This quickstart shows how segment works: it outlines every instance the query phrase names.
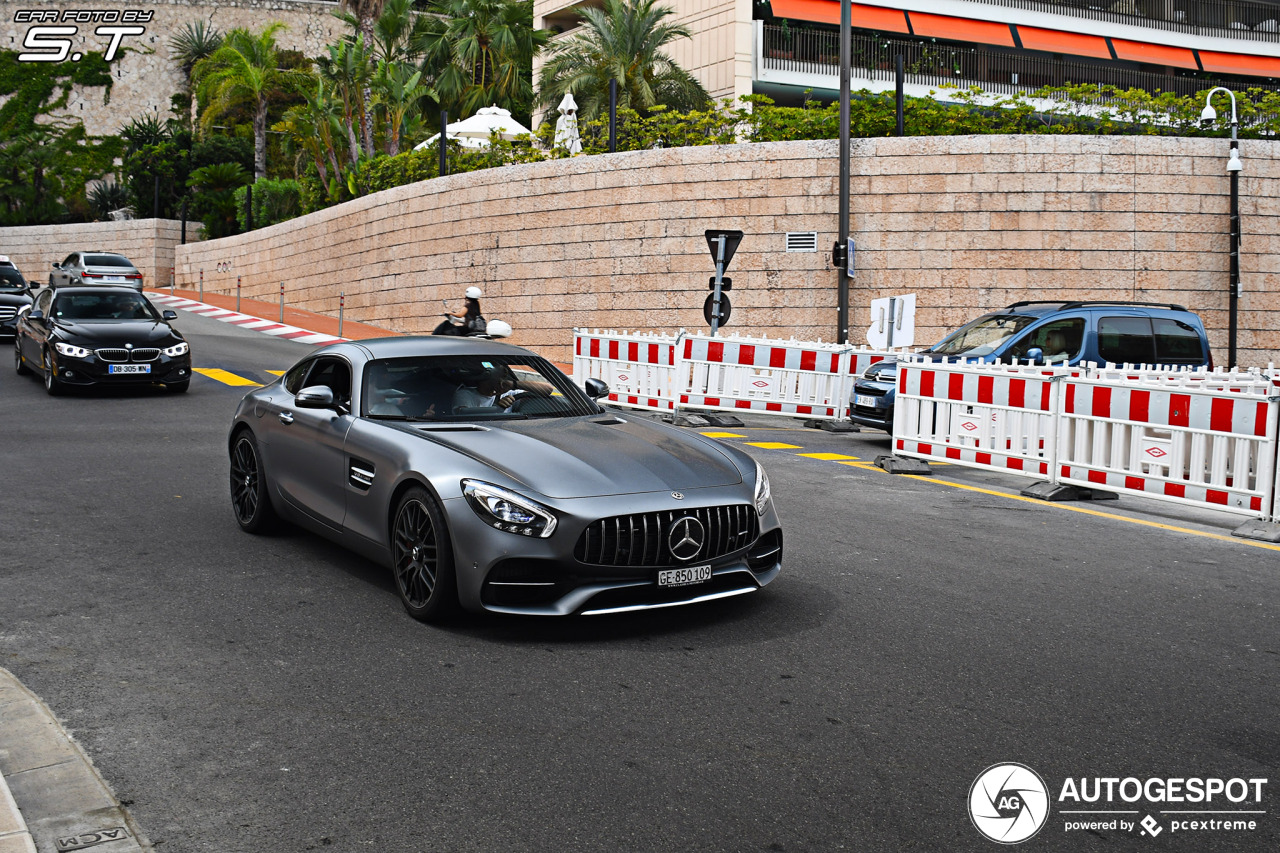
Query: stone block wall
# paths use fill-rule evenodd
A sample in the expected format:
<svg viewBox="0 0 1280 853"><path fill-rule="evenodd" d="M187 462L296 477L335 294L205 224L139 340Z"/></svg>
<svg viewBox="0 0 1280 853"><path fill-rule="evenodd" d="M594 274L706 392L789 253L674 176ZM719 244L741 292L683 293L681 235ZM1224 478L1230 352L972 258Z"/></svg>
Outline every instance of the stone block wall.
<svg viewBox="0 0 1280 853"><path fill-rule="evenodd" d="M144 219L127 221L20 227L0 227L0 254L8 255L27 279L37 284L47 283L52 263L61 261L73 251L96 250L120 253L128 257L143 274L145 287L167 287L181 233L181 222L176 220ZM199 223L187 222L188 239L194 239Z"/></svg>
<svg viewBox="0 0 1280 853"><path fill-rule="evenodd" d="M176 253L179 282L193 286L204 269L206 288L230 293L241 275L246 296L275 300L283 280L290 305L335 312L344 292L348 317L405 332L429 332L438 320L442 298L457 301L469 284L485 289L484 312L514 325L515 341L567 361L575 326L660 330L705 328L701 309L713 267L703 234L709 228L742 229L745 237L731 265L733 316L726 332L832 340L836 335L837 278L828 254L837 230L837 145L831 140L627 152L487 170L401 187L245 235L181 247ZM1129 299L1183 304L1204 316L1220 364L1226 356L1228 186L1225 141L1134 137L1014 137L986 136L856 140L851 205L858 267L851 291L851 340L864 342L871 298L918 293L917 345L928 345L970 318L1021 299ZM1280 301L1273 294L1280 269L1280 150L1274 142L1241 142L1245 171L1240 183L1244 296L1240 301L1240 363L1280 361ZM785 252L787 231L818 231L818 252Z"/></svg>
<svg viewBox="0 0 1280 853"><path fill-rule="evenodd" d="M4 49L22 51L24 38L31 24L14 21L17 10L66 10L109 12L127 8L153 11L154 15L142 36L122 38L121 47L129 49L112 64L116 78L110 93L110 104L104 103L105 90L101 87L74 89L65 109L49 118L81 120L90 136L113 135L131 119L151 114L163 121L169 114L171 96L184 89L187 82L177 62L170 58L169 43L171 37L199 19L223 33L240 26L257 31L276 20L287 25L276 37L279 47L298 50L311 57L322 53L326 44L337 41L346 26L331 14L339 7L335 0L152 0L146 3L123 4L109 0L82 0L33 3L28 0L0 0L0 44ZM95 23L61 24L77 26L74 51L105 52L110 38L95 35Z"/></svg>

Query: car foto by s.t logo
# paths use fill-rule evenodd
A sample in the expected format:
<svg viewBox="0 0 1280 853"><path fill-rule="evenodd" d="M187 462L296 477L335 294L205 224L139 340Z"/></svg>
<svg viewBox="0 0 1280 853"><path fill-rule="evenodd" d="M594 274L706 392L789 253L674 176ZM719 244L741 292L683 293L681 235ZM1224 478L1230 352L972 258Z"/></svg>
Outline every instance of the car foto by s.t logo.
<svg viewBox="0 0 1280 853"><path fill-rule="evenodd" d="M995 764L982 772L971 786L968 805L971 820L980 833L990 840L1004 844L1014 844L1031 838L1042 828L1049 815L1049 798L1047 786L1037 773L1025 765L1014 763Z"/></svg>
<svg viewBox="0 0 1280 853"><path fill-rule="evenodd" d="M135 37L143 35L154 14L152 10L130 9L63 10L53 9L20 9L15 12L14 22L18 24L31 24L24 35L22 44L26 51L17 56L19 62L44 62L81 61L83 53L72 52L75 45L74 39L79 33L78 24L95 25L93 33L106 40L103 59L109 63L115 59L125 37Z"/></svg>

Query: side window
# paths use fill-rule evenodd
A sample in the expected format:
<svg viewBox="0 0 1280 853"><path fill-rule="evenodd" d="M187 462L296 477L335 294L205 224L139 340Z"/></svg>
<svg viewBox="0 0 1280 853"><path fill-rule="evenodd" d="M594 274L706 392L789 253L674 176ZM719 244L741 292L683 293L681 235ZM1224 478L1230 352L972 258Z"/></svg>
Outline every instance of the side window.
<svg viewBox="0 0 1280 853"><path fill-rule="evenodd" d="M1024 359L1031 348L1038 348L1042 350L1044 361L1048 364L1063 364L1070 363L1079 356L1083 343L1086 324L1084 318L1077 317L1057 320L1035 328L1012 346L1007 353L1007 357L1014 359Z"/></svg>
<svg viewBox="0 0 1280 853"><path fill-rule="evenodd" d="M1192 325L1178 320L1166 318L1152 318L1155 340L1156 363L1174 365L1198 365L1206 362L1200 332Z"/></svg>
<svg viewBox="0 0 1280 853"><path fill-rule="evenodd" d="M1101 317L1098 322L1098 338L1099 354L1105 362L1115 364L1151 364L1156 362L1151 319L1144 317Z"/></svg>
<svg viewBox="0 0 1280 853"><path fill-rule="evenodd" d="M349 365L341 359L334 357L326 357L316 359L311 370L308 374L303 387L322 385L332 388L336 400L345 404L350 403L351 387L351 371Z"/></svg>
<svg viewBox="0 0 1280 853"><path fill-rule="evenodd" d="M66 258L63 262L62 266L66 267L73 266L78 257L77 254L73 253Z"/></svg>
<svg viewBox="0 0 1280 853"><path fill-rule="evenodd" d="M35 305L35 309L43 312L46 317L49 317L50 305L52 299L53 291L46 289L38 299Z"/></svg>
<svg viewBox="0 0 1280 853"><path fill-rule="evenodd" d="M288 393L296 395L303 386L303 380L313 361L305 361L290 369L285 375L283 380L283 384Z"/></svg>

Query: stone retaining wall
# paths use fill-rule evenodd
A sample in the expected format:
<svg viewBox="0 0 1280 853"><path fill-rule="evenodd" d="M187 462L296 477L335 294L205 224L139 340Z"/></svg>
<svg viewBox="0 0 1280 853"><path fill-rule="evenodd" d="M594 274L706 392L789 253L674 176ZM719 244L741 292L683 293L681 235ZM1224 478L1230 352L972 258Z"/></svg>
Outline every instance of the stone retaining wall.
<svg viewBox="0 0 1280 853"><path fill-rule="evenodd" d="M18 227L0 227L0 254L8 255L27 279L38 284L47 283L52 263L61 261L73 251L94 250L118 252L130 258L143 274L145 287L167 287L174 264L174 254L181 235L181 222L176 220L144 219L114 222ZM193 239L199 226L199 222L187 222L188 239Z"/></svg>
<svg viewBox="0 0 1280 853"><path fill-rule="evenodd" d="M176 253L179 283L194 286L202 269L207 288L231 292L242 275L245 296L275 300L283 280L290 305L332 312L345 292L347 317L407 332L428 332L437 323L442 297L455 301L472 283L485 289L484 312L514 325L515 341L567 361L574 326L654 330L703 327L701 308L713 268L702 231L736 227L746 234L730 269L734 313L727 332L833 340L836 334L836 275L828 263L836 226L836 142L809 141L628 152L483 171L401 187L245 235L181 247ZM871 299L891 294L918 293L917 344L926 345L975 315L1023 299L1128 299L1185 304L1205 317L1220 365L1226 357L1228 186L1225 141L1142 137L979 136L857 140L854 145L852 204L857 270L851 291L851 339L864 342ZM1240 302L1240 363L1280 361L1280 301L1275 297L1280 249L1280 169L1277 142L1241 142L1242 275L1245 293ZM785 252L786 232L818 231L818 252Z"/></svg>

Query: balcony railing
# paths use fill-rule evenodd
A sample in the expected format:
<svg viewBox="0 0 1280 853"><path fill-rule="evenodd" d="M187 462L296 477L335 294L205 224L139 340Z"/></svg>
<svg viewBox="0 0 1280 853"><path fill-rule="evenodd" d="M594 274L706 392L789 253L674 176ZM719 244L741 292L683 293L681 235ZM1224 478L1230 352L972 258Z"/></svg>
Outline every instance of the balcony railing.
<svg viewBox="0 0 1280 853"><path fill-rule="evenodd" d="M907 82L931 86L979 86L986 92L1001 94L1032 92L1044 86L1061 86L1069 83L1111 85L1121 89L1138 88L1150 92L1165 91L1187 96L1221 83L1237 88L1264 85L1263 80L1214 80L1147 73L1112 64L1053 59L1049 56L994 51L981 47L965 48L893 38L854 35L852 42L852 66L855 78L891 81L895 78L895 56L903 55ZM762 64L764 69L838 77L839 38L835 32L797 29L785 33L780 27L765 25Z"/></svg>
<svg viewBox="0 0 1280 853"><path fill-rule="evenodd" d="M1200 35L1262 41L1280 42L1280 4L1250 0L1062 0L1058 2L1043 0L979 0L983 3L1110 22L1163 29Z"/></svg>

